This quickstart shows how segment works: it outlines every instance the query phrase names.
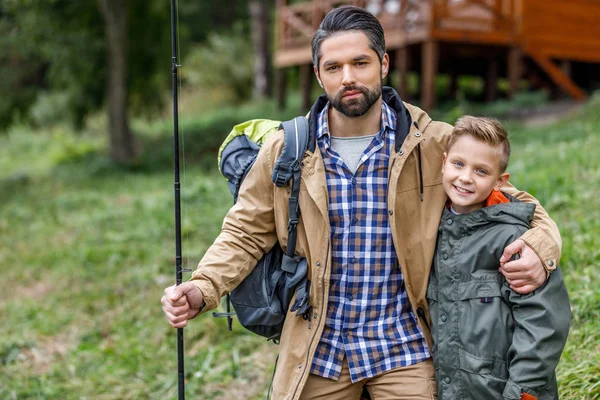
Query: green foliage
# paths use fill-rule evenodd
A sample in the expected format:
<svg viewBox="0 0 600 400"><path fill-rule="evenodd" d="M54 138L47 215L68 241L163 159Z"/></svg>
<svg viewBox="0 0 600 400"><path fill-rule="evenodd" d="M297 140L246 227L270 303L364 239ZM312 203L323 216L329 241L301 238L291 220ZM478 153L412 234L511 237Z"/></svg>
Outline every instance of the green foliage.
<svg viewBox="0 0 600 400"><path fill-rule="evenodd" d="M511 100L503 99L488 103L475 102L467 100L464 96L459 96L459 100L444 103L437 109L431 112L432 118L454 123L461 115L483 115L503 119L520 116L524 116L529 111L548 103L548 93L544 91L536 91L532 92L518 92Z"/></svg>
<svg viewBox="0 0 600 400"><path fill-rule="evenodd" d="M257 101L237 107L233 106L225 106L218 109L201 111L197 114L189 113L182 115L179 121L180 130L183 140L181 146L185 148L185 156L186 162L200 165L205 169L216 168L217 150L234 125L247 120L259 118L278 120L290 119L299 114L299 97L292 97L289 108L282 111L278 109L274 101L265 100ZM141 168L168 168L172 163L172 139L173 125L171 120L160 120L147 125L141 125L136 128L149 133L141 138L143 147L146 151Z"/></svg>
<svg viewBox="0 0 600 400"><path fill-rule="evenodd" d="M92 111L98 110L105 102L107 81L107 64L105 23L97 1L25 0L5 0L0 7L0 70L6 78L1 85L2 93L11 93L0 104L0 127L5 126L14 118L15 109L24 114L37 99L32 120L41 123L60 121L71 121L81 128L85 116ZM126 49L128 64L127 84L130 110L136 114L154 114L163 104L165 92L169 85L170 68L161 66L170 65L170 4L161 0L132 0L127 2L128 10L127 18L128 36ZM64 107L50 116L46 106L48 97L59 96Z"/></svg>
<svg viewBox="0 0 600 400"><path fill-rule="evenodd" d="M171 166L163 163L154 169L123 170L107 164L98 172L102 158L88 149L104 150L105 138L84 132L76 135L67 128L37 129L22 125L11 128L7 135L0 137L0 267L3 272L0 288L0 399L175 399L177 390L175 331L165 322L158 302L164 288L174 282L173 184ZM535 195L558 223L563 236L563 256L561 262L573 308L573 322L568 342L557 371L561 398L589 400L600 398L600 349L600 273L600 198L600 160L596 154L600 144L600 96L596 96L577 116L553 125L527 128L511 123L513 153L509 167L512 182ZM234 321L234 332L227 332L226 320L201 316L185 329L187 397L194 398L260 399L269 385L278 348L246 332ZM236 122L255 116L279 117L267 102L264 109L234 107L184 123L187 162L182 175L183 235L184 266L193 268L220 230L222 217L232 203L225 180L214 171L205 171L189 160L189 142L203 142L211 125L224 123L239 112ZM168 148L170 121L147 123L136 121L135 129L143 139L155 144L147 150L149 156ZM230 125L218 129L228 133Z"/></svg>
<svg viewBox="0 0 600 400"><path fill-rule="evenodd" d="M239 25L232 33L222 34L213 33L209 34L206 44L196 46L192 48L184 62L185 67L182 71L182 77L187 85L204 89L224 91L226 100L234 104L238 104L251 97L253 85L253 61L252 52L247 50L252 47L248 35L243 33Z"/></svg>

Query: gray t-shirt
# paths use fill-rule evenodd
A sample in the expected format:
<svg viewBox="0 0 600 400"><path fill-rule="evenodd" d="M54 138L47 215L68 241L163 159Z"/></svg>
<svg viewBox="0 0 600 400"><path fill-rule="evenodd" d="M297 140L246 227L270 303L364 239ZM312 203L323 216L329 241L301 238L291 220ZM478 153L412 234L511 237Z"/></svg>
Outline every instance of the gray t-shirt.
<svg viewBox="0 0 600 400"><path fill-rule="evenodd" d="M369 146L376 134L370 135L356 137L338 137L330 136L331 148L337 152L353 174L356 172L362 155L368 146Z"/></svg>

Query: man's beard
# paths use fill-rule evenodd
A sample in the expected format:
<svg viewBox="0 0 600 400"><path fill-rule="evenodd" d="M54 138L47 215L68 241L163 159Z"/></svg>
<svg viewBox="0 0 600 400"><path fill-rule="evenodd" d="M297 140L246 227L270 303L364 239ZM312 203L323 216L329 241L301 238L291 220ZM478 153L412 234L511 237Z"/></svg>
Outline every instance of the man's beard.
<svg viewBox="0 0 600 400"><path fill-rule="evenodd" d="M343 115L353 118L362 116L372 107L382 94L382 85L381 82L371 90L365 86L348 86L338 92L334 98L331 98L328 94L327 96L332 106ZM351 91L359 91L364 95L357 99L350 99L344 101L343 97L345 93Z"/></svg>

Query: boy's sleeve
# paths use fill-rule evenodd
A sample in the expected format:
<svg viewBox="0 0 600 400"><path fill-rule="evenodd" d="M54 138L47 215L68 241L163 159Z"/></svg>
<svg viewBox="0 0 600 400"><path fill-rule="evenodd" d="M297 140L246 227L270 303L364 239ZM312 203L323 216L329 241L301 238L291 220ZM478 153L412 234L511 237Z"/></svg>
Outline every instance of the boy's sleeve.
<svg viewBox="0 0 600 400"><path fill-rule="evenodd" d="M551 219L546 211L533 196L526 192L518 190L508 182L502 187L502 191L525 203L532 203L536 204L534 216L531 222L531 228L520 237L526 244L536 252L544 267L548 273L556 269L561 256L562 241L559 230L555 222Z"/></svg>
<svg viewBox="0 0 600 400"><path fill-rule="evenodd" d="M550 276L545 284L531 294L521 295L511 290L509 286L505 283L502 289L502 294L505 300L510 304L515 322L515 327L512 343L508 351L508 361L509 379L503 393L505 399L521 399L522 392L538 398L547 385L553 381L555 370L566 342L571 318L570 306L567 292L561 271L557 268Z"/></svg>

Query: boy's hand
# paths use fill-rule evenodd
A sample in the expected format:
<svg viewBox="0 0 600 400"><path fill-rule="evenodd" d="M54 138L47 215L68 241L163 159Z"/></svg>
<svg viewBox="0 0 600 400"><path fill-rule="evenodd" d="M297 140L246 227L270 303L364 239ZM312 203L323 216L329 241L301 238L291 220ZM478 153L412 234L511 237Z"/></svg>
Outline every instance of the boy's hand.
<svg viewBox="0 0 600 400"><path fill-rule="evenodd" d="M161 298L162 308L170 324L175 328L182 328L186 326L188 321L198 315L204 305L203 296L200 290L192 282L186 282L177 286L176 285L165 288L163 297Z"/></svg>
<svg viewBox="0 0 600 400"><path fill-rule="evenodd" d="M531 249L522 239L518 239L505 248L501 258L499 271L504 275L512 290L520 294L528 294L540 287L545 283L547 277L547 273L541 261L533 249ZM520 258L516 260L510 261L515 254L519 254Z"/></svg>

